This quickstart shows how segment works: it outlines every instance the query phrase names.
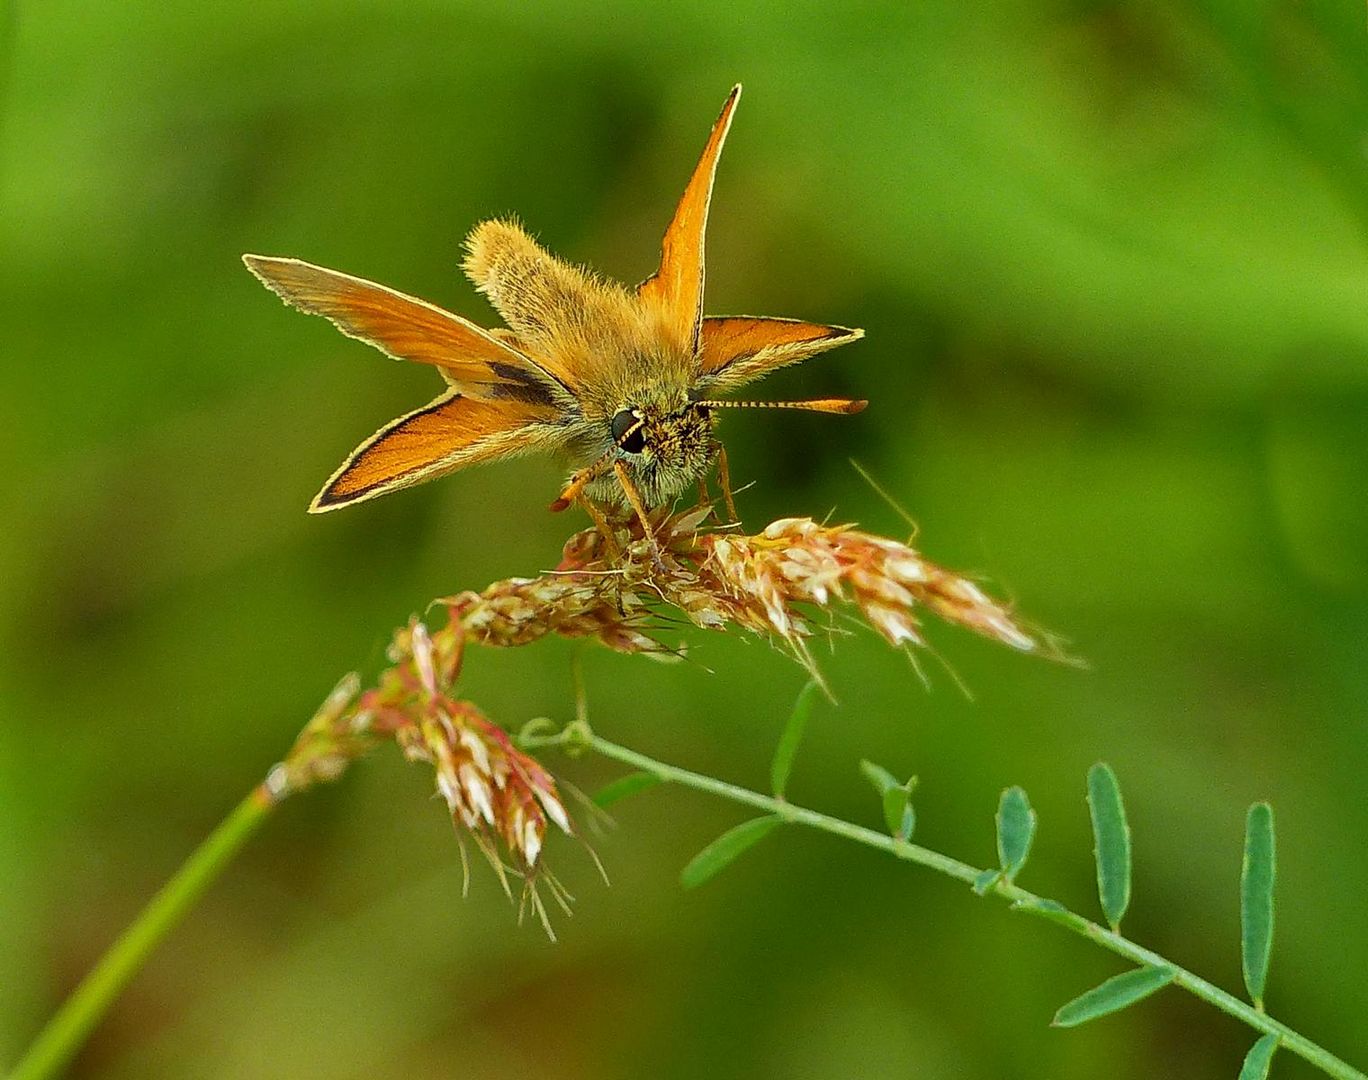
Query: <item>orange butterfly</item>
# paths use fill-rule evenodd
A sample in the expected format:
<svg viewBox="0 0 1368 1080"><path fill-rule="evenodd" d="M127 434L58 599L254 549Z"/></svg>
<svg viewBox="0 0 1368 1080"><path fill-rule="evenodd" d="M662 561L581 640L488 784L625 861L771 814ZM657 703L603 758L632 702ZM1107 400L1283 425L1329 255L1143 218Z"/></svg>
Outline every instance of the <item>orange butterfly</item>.
<svg viewBox="0 0 1368 1080"><path fill-rule="evenodd" d="M589 500L618 506L625 499L640 517L702 479L715 459L732 517L724 451L714 435L713 409L729 407L793 408L832 413L856 413L868 403L844 398L793 402L735 402L716 399L756 378L862 336L862 330L776 318L703 318L704 234L716 166L739 96L739 84L729 95L665 234L659 271L633 290L552 257L512 220L483 221L468 236L463 269L508 325L488 331L457 315L381 285L293 259L243 255L247 267L290 306L328 318L340 330L395 358L433 364L449 385L441 397L387 425L359 446L312 501L310 512L330 511L452 472L465 466L536 450L560 451L579 464L551 509L563 509L577 499L600 521Z"/></svg>

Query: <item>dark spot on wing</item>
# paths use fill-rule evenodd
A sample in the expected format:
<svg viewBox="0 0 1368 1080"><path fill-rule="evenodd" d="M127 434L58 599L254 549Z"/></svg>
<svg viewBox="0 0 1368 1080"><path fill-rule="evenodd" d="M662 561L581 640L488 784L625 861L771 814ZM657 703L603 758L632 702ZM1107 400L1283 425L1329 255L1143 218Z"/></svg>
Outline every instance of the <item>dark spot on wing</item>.
<svg viewBox="0 0 1368 1080"><path fill-rule="evenodd" d="M490 371L502 381L491 388L492 397L515 400L526 404L549 406L555 404L551 388L541 379L534 374L518 366L493 360L489 365Z"/></svg>

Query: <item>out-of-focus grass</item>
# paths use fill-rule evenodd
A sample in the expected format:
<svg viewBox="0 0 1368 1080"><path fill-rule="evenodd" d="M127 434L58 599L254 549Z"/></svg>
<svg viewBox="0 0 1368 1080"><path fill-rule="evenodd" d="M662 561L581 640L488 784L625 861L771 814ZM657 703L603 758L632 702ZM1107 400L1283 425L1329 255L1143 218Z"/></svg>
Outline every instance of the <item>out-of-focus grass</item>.
<svg viewBox="0 0 1368 1080"><path fill-rule="evenodd" d="M934 638L977 700L936 670L926 694L903 658L859 634L822 661L843 705L816 709L790 788L794 798L877 820L855 765L862 756L919 776L918 830L939 847L990 860L997 791L1021 782L1041 818L1028 884L1082 904L1092 886L1081 775L1105 756L1125 782L1136 846L1131 931L1230 987L1239 986L1237 888L1243 806L1268 797L1279 811L1281 901L1268 1007L1361 1066L1368 1050L1352 990L1368 958L1364 863L1368 602L1368 331L1362 10L1347 5L1121 4L768 8L711 1L686 11L562 0L536 6L223 3L199 10L50 3L14 6L0 130L1 602L7 628L0 668L0 1057L7 1061L151 890L279 753L341 670L377 662L391 628L434 596L551 564L568 523L543 512L560 476L546 461L498 466L317 520L302 507L352 444L435 389L432 372L406 369L283 309L240 268L241 251L300 256L380 280L482 318L488 311L456 271L460 237L480 217L515 210L554 250L630 281L650 271L663 224L729 85L748 88L720 171L710 241L709 311L792 315L866 327L868 340L770 380L766 393L859 394L874 404L856 419L754 414L726 419L746 520L828 511L879 530L904 527L845 463L858 456L922 523L921 545L938 562L983 572L1093 662L1088 674L1035 663L950 631ZM782 835L698 893L677 890L677 869L733 815L680 792L657 791L620 807L620 828L596 843L615 884L606 890L573 844L551 851L580 900L557 948L514 921L488 879L463 902L451 833L418 771L381 759L286 811L138 982L83 1057L78 1075L573 1076L1231 1076L1246 1032L1177 996L1067 1035L1045 1028L1055 1006L1111 972L1108 961L927 879L818 838ZM757 784L803 672L765 646L693 633L690 662L670 668L592 651L584 658L595 724L618 742ZM572 713L568 645L471 656L469 694L507 723ZM609 774L588 762L561 771L587 788Z"/></svg>

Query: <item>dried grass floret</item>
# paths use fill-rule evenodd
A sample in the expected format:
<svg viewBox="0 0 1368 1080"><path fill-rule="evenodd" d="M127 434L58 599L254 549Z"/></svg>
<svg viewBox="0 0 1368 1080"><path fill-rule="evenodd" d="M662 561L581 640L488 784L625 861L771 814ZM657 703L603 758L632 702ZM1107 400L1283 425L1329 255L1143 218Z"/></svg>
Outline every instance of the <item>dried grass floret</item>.
<svg viewBox="0 0 1368 1080"><path fill-rule="evenodd" d="M677 609L696 625L714 631L736 626L777 640L807 664L812 664L804 642L813 635L812 613L848 603L890 644L926 647L921 620L926 612L1021 651L1066 659L1051 637L1033 630L971 580L931 562L909 545L843 525L821 524L809 518L781 518L754 536L703 528L711 509L705 505L683 512L653 516L654 546L635 518L613 523L611 536L590 528L571 537L555 570L535 577L501 580L481 592L466 592L443 601L474 643L501 646L521 645L547 634L595 638L619 652L670 652L658 638L665 608Z"/></svg>

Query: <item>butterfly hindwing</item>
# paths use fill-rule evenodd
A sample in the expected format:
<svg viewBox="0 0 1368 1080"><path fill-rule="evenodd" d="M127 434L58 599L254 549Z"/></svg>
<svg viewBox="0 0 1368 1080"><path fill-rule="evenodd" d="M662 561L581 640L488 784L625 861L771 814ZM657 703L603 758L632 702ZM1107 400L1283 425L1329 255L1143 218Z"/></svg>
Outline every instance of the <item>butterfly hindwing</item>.
<svg viewBox="0 0 1368 1080"><path fill-rule="evenodd" d="M719 317L703 319L700 346L700 382L712 392L726 393L782 367L803 361L823 351L863 337L863 330L780 318L734 317Z"/></svg>
<svg viewBox="0 0 1368 1080"><path fill-rule="evenodd" d="M309 507L311 513L325 512L368 499L445 474L464 466L507 456L538 445L535 429L540 426L537 417L516 401L493 402L465 396L453 388L429 404L390 423L358 447L330 479Z"/></svg>

